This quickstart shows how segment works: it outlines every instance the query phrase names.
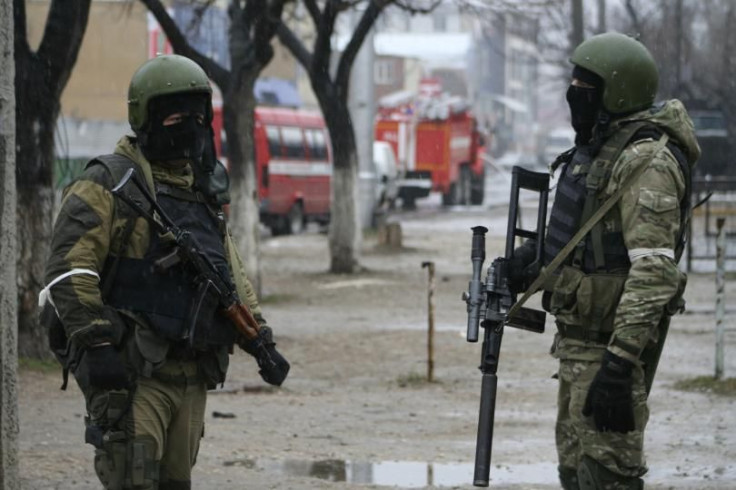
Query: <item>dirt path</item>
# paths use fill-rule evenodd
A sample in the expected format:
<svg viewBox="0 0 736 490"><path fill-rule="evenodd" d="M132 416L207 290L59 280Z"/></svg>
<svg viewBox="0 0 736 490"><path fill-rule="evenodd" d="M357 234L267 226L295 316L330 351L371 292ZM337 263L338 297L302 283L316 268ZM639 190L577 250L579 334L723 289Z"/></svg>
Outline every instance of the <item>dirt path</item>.
<svg viewBox="0 0 736 490"><path fill-rule="evenodd" d="M292 373L282 389L270 390L260 381L253 362L245 353L235 355L224 390L210 394L205 436L194 476L194 489L263 489L372 488L378 486L471 488L480 380L477 368L481 346L464 341L465 305L459 300L469 278L470 225L483 224L491 228L487 246L488 258L502 253L505 208L442 211L429 207L401 217L405 248L397 253L377 249L374 237L367 237L362 263L368 269L359 275L328 275L327 237L314 231L295 237L266 238L263 242L264 312L275 330L279 346L292 363ZM646 444L649 464L648 489L736 489L736 398L674 390L677 380L713 373L713 274L691 275L686 298L694 313L675 318L651 400L652 412ZM502 349L491 476L496 489L557 489L553 427L555 412L555 362L547 355L553 327L548 318L548 332L541 335L507 329ZM91 467L92 447L83 444L83 405L76 387L61 393L58 373L21 372L21 467L25 489L99 489ZM430 259L437 267L435 363L435 383L426 383L427 272L420 264ZM736 377L736 356L727 356L726 376ZM726 349L736 349L736 337L730 332ZM736 327L733 313L727 327ZM216 411L230 418L213 417Z"/></svg>

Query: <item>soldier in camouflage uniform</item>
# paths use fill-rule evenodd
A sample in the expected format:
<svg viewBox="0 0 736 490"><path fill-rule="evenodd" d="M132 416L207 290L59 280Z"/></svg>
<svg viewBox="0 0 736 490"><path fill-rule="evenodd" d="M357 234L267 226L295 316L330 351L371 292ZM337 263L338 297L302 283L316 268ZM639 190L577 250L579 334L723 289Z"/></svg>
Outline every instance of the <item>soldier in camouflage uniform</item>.
<svg viewBox="0 0 736 490"><path fill-rule="evenodd" d="M167 214L183 229L188 229L260 324L260 342L273 347L272 337L230 235L221 206L227 202L227 174L213 156L211 90L206 74L195 62L177 55L159 56L143 64L131 79L128 102L130 123L136 137L122 137L112 155L103 155L90 162L82 175L65 190L53 234L50 256L46 268L46 287L42 293L42 321L50 326L50 344L67 371L71 371L85 396L87 407L85 441L95 446L94 467L105 489L190 489L192 470L204 430L206 391L223 382L234 343L253 354L253 342L241 337L216 307L193 310L192 305L201 303L193 272L181 263L162 271L155 266L156 260L172 251L168 236L160 234L110 191L129 168L135 169ZM288 371L288 363L277 355L282 377L270 378L261 373L267 383L280 384Z"/></svg>
<svg viewBox="0 0 736 490"><path fill-rule="evenodd" d="M625 186L622 198L587 234L544 288L543 304L555 317L557 330L551 352L560 362L556 438L559 460L559 473L563 489L599 490L644 488L640 477L647 471L643 454L644 430L649 416L647 397L671 315L680 307L687 276L676 265L683 247L685 226L689 218L690 172L700 153L691 122L682 104L675 99L653 106L659 80L656 66L648 50L639 42L622 34L608 33L592 37L576 48L571 59L574 67L567 95L577 145L555 161L559 179L545 243L545 263L550 263L576 232L609 197ZM632 183L628 178L643 165L643 174ZM519 249L515 256L533 256Z"/></svg>

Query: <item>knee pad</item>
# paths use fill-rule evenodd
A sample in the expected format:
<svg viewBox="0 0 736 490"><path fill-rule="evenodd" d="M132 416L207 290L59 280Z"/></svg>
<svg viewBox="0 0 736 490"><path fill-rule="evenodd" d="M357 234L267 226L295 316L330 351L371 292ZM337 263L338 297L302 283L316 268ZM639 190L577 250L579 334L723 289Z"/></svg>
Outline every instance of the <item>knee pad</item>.
<svg viewBox="0 0 736 490"><path fill-rule="evenodd" d="M143 437L128 440L123 431L113 432L108 430L103 439L103 446L95 451L94 465L97 476L106 490L154 490L158 487L159 473L159 462L155 459L156 453L156 443L153 438Z"/></svg>
<svg viewBox="0 0 736 490"><path fill-rule="evenodd" d="M640 478L621 475L614 473L590 457L586 455L582 459L577 471L578 484L580 490L606 490L610 488L614 488L618 490L643 490L643 482Z"/></svg>

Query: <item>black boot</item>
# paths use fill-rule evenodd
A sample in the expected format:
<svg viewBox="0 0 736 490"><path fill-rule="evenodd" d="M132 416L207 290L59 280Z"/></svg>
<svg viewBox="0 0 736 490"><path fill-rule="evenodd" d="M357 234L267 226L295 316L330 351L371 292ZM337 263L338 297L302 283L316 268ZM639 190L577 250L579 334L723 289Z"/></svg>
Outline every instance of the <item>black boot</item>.
<svg viewBox="0 0 736 490"><path fill-rule="evenodd" d="M578 479L577 470L573 468L558 466L559 477L563 490L580 490Z"/></svg>
<svg viewBox="0 0 736 490"><path fill-rule="evenodd" d="M584 456L577 471L578 482L580 490L643 490L644 487L643 482L640 478L621 475L614 473L588 456Z"/></svg>

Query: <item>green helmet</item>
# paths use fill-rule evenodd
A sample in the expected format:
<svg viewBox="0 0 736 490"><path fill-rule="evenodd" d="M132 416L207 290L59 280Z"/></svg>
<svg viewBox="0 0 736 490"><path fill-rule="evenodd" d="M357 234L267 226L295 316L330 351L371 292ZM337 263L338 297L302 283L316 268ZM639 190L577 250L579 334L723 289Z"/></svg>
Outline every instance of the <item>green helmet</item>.
<svg viewBox="0 0 736 490"><path fill-rule="evenodd" d="M658 71L652 56L645 46L631 37L617 33L605 33L591 37L579 45L572 54L571 62L594 73L604 80L604 89L602 101L603 108L613 114L628 113L647 108L654 102L658 85Z"/></svg>
<svg viewBox="0 0 736 490"><path fill-rule="evenodd" d="M155 58L148 60L136 71L131 80L128 93L128 115L131 128L135 131L141 131L148 122L149 112L148 107L151 100L156 97L165 95L185 93L203 93L209 96L207 120L211 120L211 98L212 90L207 76L203 69L196 63L188 58L178 55L160 55Z"/></svg>

